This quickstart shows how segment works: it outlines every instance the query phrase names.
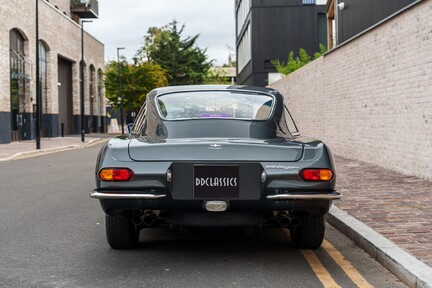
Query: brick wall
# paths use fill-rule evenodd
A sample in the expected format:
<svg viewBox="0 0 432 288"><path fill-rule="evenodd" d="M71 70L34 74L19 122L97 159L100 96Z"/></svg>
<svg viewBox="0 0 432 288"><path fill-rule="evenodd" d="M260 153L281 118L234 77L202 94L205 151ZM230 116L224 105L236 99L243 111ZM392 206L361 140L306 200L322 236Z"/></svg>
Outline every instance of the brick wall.
<svg viewBox="0 0 432 288"><path fill-rule="evenodd" d="M271 85L285 96L285 100L302 133L324 140L331 148L334 154L351 159L356 159L410 175L432 180L432 0L424 0L366 33L331 51L324 56Z"/></svg>
<svg viewBox="0 0 432 288"><path fill-rule="evenodd" d="M70 0L56 0L54 1L39 1L39 38L47 44L48 48L47 54L48 74L48 113L58 113L58 84L57 57L60 56L66 58L73 62L73 96L74 114L80 114L79 91L79 62L81 58L81 27L70 18ZM17 27L26 38L26 58L32 68L30 74L35 80L35 1L18 0L2 2L0 9L0 52L2 56L0 60L0 112L10 112L10 78L9 55L9 31ZM93 65L96 71L104 69L104 45L86 32L84 36L86 72L88 76L88 66ZM88 79L85 79L85 112L89 115L89 98ZM27 99L35 98L35 81L30 81ZM31 103L28 99L25 104L29 111L31 108ZM59 10L53 6L58 4ZM68 15L64 15L62 11L66 11Z"/></svg>

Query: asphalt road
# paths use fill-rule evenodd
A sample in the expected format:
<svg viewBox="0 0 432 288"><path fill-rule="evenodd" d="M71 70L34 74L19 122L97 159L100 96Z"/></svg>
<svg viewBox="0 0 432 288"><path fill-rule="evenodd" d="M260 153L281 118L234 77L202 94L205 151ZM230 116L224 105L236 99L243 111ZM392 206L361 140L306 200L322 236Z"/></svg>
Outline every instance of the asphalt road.
<svg viewBox="0 0 432 288"><path fill-rule="evenodd" d="M288 231L280 229L270 229L248 234L235 230L194 231L185 235L166 229L149 229L141 231L139 248L131 251L119 251L110 249L105 239L104 216L97 200L90 199L87 194L94 188L94 164L100 145L92 147L0 163L0 287L273 287L369 287L405 287L402 283L348 239L329 225L323 247L317 250L297 250L292 247Z"/></svg>

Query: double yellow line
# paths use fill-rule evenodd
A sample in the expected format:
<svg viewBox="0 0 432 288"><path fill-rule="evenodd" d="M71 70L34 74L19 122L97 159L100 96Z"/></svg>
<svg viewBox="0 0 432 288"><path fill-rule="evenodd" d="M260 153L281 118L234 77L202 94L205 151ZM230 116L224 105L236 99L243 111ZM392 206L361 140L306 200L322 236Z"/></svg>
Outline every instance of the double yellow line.
<svg viewBox="0 0 432 288"><path fill-rule="evenodd" d="M321 247L327 252L327 253L337 264L353 282L357 287L373 287L357 270L357 269L352 266L350 262L346 260L340 252L331 244L327 241L325 239ZM327 270L322 264L318 258L312 250L300 250L308 262L315 274L318 278L325 288L333 288L340 287L333 278Z"/></svg>

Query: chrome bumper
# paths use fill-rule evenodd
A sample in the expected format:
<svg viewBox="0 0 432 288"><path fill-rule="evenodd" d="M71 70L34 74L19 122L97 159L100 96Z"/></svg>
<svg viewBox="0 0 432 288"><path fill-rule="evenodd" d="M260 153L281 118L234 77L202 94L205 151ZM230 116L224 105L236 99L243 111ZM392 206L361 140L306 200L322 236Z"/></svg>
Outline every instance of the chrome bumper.
<svg viewBox="0 0 432 288"><path fill-rule="evenodd" d="M331 194L285 194L269 195L268 194L267 199L272 200L337 200L341 198L342 196L339 192L335 192Z"/></svg>
<svg viewBox="0 0 432 288"><path fill-rule="evenodd" d="M273 200L336 200L340 199L342 195L336 192L331 194L286 194L268 195L266 199ZM164 194L122 194L108 193L92 192L90 194L90 198L101 199L157 199L164 198L167 196Z"/></svg>
<svg viewBox="0 0 432 288"><path fill-rule="evenodd" d="M155 199L164 198L167 196L164 194L121 194L109 193L91 192L90 195L91 198L100 199Z"/></svg>

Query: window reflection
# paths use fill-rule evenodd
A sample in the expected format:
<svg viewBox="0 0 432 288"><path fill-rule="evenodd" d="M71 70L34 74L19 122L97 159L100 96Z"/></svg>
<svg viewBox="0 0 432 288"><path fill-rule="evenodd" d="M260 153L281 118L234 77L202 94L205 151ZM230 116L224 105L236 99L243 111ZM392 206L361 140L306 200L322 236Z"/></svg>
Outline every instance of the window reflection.
<svg viewBox="0 0 432 288"><path fill-rule="evenodd" d="M198 91L200 92L174 93L162 95L157 98L158 109L161 117L168 120L191 119L200 119L217 118L222 119L263 120L268 119L272 111L274 103L273 97L268 95L235 93L225 92L206 92Z"/></svg>

